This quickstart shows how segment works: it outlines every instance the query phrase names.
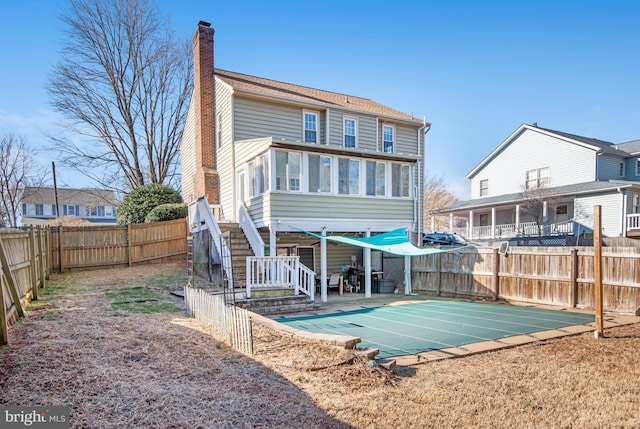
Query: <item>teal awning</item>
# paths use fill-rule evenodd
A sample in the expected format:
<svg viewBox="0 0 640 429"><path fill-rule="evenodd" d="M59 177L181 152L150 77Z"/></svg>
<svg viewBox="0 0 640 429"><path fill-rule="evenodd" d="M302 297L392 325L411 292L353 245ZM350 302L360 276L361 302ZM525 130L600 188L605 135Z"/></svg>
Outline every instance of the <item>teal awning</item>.
<svg viewBox="0 0 640 429"><path fill-rule="evenodd" d="M320 238L325 238L330 241L336 242L363 248L368 248L402 256L414 256L427 255L444 252L451 249L442 250L437 248L421 248L414 245L409 241L404 228L394 230L370 237L358 238L342 236L325 236L307 231L299 228L295 228L310 235Z"/></svg>

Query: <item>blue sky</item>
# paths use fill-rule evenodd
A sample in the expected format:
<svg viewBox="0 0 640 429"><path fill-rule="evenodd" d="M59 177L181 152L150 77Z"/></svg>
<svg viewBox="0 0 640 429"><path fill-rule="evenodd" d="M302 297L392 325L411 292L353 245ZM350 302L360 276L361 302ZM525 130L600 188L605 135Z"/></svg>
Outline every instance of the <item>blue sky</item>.
<svg viewBox="0 0 640 429"><path fill-rule="evenodd" d="M199 19L210 22L215 30L215 65L219 68L372 99L433 123L426 142L426 165L430 175L444 176L450 189L462 198L468 198L468 181L463 177L521 124L537 122L540 126L618 143L640 138L640 2L636 1L436 1L333 1L311 2L289 1L194 0L174 1L159 1L161 12L169 16L178 37L189 41ZM64 40L59 14L68 4L60 0L4 0L0 22L0 135L9 132L24 136L33 147L42 148L47 144L43 132L56 130L56 115L52 110L44 86ZM70 186L92 186L79 176L57 166L59 184ZM40 159L46 168L55 158L41 150Z"/></svg>

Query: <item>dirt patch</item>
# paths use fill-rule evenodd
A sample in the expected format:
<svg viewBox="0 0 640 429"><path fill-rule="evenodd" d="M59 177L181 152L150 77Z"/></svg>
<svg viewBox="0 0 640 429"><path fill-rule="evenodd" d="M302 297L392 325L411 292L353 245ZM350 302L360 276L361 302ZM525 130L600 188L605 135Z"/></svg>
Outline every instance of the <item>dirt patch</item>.
<svg viewBox="0 0 640 429"><path fill-rule="evenodd" d="M640 392L640 325L633 325L607 330L607 338L597 340L589 333L495 352L398 369L392 374L340 348L284 335L256 324L254 331L255 355L250 358L231 349L199 323L161 306L182 306L182 302L167 292L183 288L185 268L178 263L54 275L38 301L29 308L28 315L10 329L11 346L0 348L0 403L7 405L65 405L71 407L71 427L138 428L277 428L518 427L640 427L638 411ZM152 305L153 311L138 311L136 304ZM114 302L133 306L115 307Z"/></svg>

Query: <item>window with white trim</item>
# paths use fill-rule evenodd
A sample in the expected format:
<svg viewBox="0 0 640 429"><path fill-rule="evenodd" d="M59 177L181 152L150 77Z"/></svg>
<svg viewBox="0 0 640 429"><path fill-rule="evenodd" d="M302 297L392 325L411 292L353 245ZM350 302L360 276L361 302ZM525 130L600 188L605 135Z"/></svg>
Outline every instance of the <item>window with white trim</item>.
<svg viewBox="0 0 640 429"><path fill-rule="evenodd" d="M619 163L619 175L620 177L624 177L625 175L625 165L624 161L623 161Z"/></svg>
<svg viewBox="0 0 640 429"><path fill-rule="evenodd" d="M317 113L305 111L304 114L304 142L309 143L317 143L318 119L318 115Z"/></svg>
<svg viewBox="0 0 640 429"><path fill-rule="evenodd" d="M530 189L543 188L548 186L550 182L549 179L549 168L540 168L526 171L526 177L525 188Z"/></svg>
<svg viewBox="0 0 640 429"><path fill-rule="evenodd" d="M250 196L252 197L262 194L267 191L269 187L268 158L267 154L264 154L247 163L247 168L249 188Z"/></svg>
<svg viewBox="0 0 640 429"><path fill-rule="evenodd" d="M394 153L395 131L395 127L390 125L383 125L383 152L388 153Z"/></svg>
<svg viewBox="0 0 640 429"><path fill-rule="evenodd" d="M312 193L331 193L331 183L332 177L331 170L331 157L327 156L313 155L309 154L308 157L308 179L309 177L308 191Z"/></svg>
<svg viewBox="0 0 640 429"><path fill-rule="evenodd" d="M410 165L402 164L392 163L392 179L391 177L392 195L394 197L410 197L411 167Z"/></svg>
<svg viewBox="0 0 640 429"><path fill-rule="evenodd" d="M479 193L480 197L484 197L488 196L488 179L482 179L484 180L480 180L479 187L480 185Z"/></svg>
<svg viewBox="0 0 640 429"><path fill-rule="evenodd" d="M38 216L43 216L44 212L43 209L43 205L41 204L36 204L35 207L35 215Z"/></svg>
<svg viewBox="0 0 640 429"><path fill-rule="evenodd" d="M338 171L339 185L338 190L339 194L352 195L358 195L360 192L360 172L359 174L360 166L360 161L356 159L339 158L338 163Z"/></svg>
<svg viewBox="0 0 640 429"><path fill-rule="evenodd" d="M345 117L343 121L343 132L344 136L343 140L344 144L344 147L349 148L356 148L356 135L357 123L355 118Z"/></svg>
<svg viewBox="0 0 640 429"><path fill-rule="evenodd" d="M276 190L283 191L300 191L301 169L301 154L296 152L292 152L276 151Z"/></svg>
<svg viewBox="0 0 640 429"><path fill-rule="evenodd" d="M366 161L366 195L373 196L385 196L386 194L385 186L386 168L386 163L382 162Z"/></svg>
<svg viewBox="0 0 640 429"><path fill-rule="evenodd" d="M640 158L638 158L637 160L636 158L636 163L635 174L636 176L640 176Z"/></svg>

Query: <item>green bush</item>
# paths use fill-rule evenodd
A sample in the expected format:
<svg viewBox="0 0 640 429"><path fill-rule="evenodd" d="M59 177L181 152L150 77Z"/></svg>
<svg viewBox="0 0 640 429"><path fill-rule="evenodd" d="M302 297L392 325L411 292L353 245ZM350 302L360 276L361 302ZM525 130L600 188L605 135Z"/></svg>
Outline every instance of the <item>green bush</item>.
<svg viewBox="0 0 640 429"><path fill-rule="evenodd" d="M130 224L144 223L146 217L150 211L159 205L177 203L181 203L181 197L179 193L166 185L156 184L149 184L135 189L126 196L118 209L117 224Z"/></svg>
<svg viewBox="0 0 640 429"><path fill-rule="evenodd" d="M154 208L149 212L145 218L145 223L168 221L187 217L188 213L187 203L178 203L176 204L163 204L158 206Z"/></svg>

